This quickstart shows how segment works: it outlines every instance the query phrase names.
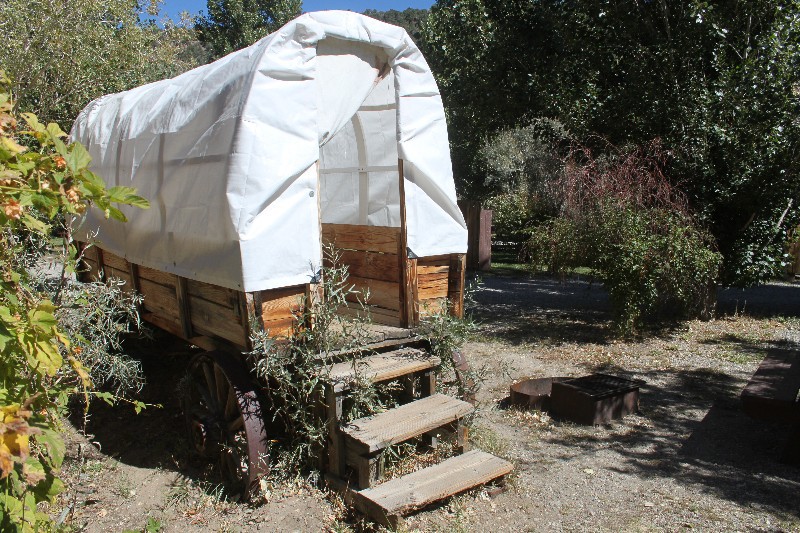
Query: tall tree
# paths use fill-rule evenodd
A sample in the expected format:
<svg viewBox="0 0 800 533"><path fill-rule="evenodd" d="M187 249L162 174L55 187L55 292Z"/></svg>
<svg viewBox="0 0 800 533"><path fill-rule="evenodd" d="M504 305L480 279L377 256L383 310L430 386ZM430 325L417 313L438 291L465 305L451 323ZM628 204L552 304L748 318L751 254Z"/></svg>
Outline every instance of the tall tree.
<svg viewBox="0 0 800 533"><path fill-rule="evenodd" d="M429 13L428 9L420 9L408 8L402 11L391 9L387 11L382 11L371 9L365 10L363 14L370 17L405 29L419 47L422 39L422 26Z"/></svg>
<svg viewBox="0 0 800 533"><path fill-rule="evenodd" d="M301 14L303 0L207 0L208 14L200 17L195 27L200 40L214 59L221 57L251 44L263 37L275 31L288 22Z"/></svg>
<svg viewBox="0 0 800 533"><path fill-rule="evenodd" d="M439 81L450 122L456 171L473 195L486 194L478 148L496 131L524 124L536 116L556 118L581 139L597 133L616 145L641 144L660 137L672 156L668 172L689 193L693 206L713 233L724 257L727 282L748 282L771 275L779 264L786 227L800 218L800 120L800 0L746 0L718 3L695 0L588 0L577 2L494 0L438 0L425 27L428 59Z"/></svg>
<svg viewBox="0 0 800 533"><path fill-rule="evenodd" d="M191 30L181 26L158 27L154 22L142 22L139 15L146 3L128 0L84 0L73 2L58 0L2 0L0 4L0 63L11 79L19 108L36 113L44 120L70 125L81 109L93 99L105 94L125 90L145 83L172 76L196 66L196 61L186 51L192 40Z"/></svg>

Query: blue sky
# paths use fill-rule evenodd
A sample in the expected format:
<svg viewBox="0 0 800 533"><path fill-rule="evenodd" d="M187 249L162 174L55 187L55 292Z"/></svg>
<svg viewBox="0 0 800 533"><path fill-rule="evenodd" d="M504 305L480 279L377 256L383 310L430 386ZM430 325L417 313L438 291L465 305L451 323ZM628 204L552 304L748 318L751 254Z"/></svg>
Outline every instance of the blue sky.
<svg viewBox="0 0 800 533"><path fill-rule="evenodd" d="M387 10L394 9L401 11L409 7L421 9L428 8L433 4L433 0L303 0L303 11L314 11L330 9L338 9L362 12L367 9ZM165 0L162 5L162 13L167 15L177 20L180 12L185 10L193 14L206 10L206 0Z"/></svg>

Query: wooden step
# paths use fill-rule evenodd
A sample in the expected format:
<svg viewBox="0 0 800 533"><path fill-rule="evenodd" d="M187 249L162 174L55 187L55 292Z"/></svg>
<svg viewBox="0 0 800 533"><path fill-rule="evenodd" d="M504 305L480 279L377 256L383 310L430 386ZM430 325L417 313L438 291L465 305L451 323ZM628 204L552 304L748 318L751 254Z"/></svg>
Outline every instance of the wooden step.
<svg viewBox="0 0 800 533"><path fill-rule="evenodd" d="M362 491L352 491L352 501L358 509L377 521L390 527L397 527L403 516L430 504L507 475L513 470L513 465L507 461L480 450L474 450L451 458L441 463Z"/></svg>
<svg viewBox="0 0 800 533"><path fill-rule="evenodd" d="M338 393L347 390L355 380L357 374L363 378L378 382L391 380L402 376L419 372L436 367L440 364L440 359L424 350L413 348L403 348L387 352L371 355L359 360L355 364L352 360L330 365L327 380L334 385L334 391Z"/></svg>
<svg viewBox="0 0 800 533"><path fill-rule="evenodd" d="M342 428L347 441L347 445L360 454L374 453L391 445L405 441L454 422L473 411L473 406L466 402L441 394L434 394L371 417L359 419Z"/></svg>

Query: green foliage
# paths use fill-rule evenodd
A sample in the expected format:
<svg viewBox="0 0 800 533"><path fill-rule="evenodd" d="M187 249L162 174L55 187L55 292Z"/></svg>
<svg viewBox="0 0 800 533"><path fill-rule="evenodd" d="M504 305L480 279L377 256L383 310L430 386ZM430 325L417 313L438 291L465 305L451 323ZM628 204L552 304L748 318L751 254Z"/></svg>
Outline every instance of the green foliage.
<svg viewBox="0 0 800 533"><path fill-rule="evenodd" d="M121 340L140 326L137 305L143 301L140 295L131 291L123 291L123 281L112 279L104 283L84 283L68 282L60 294L62 304L55 313L61 329L70 340L75 356L88 371L94 385L112 389L115 395L122 395L139 391L145 382L140 362L124 354ZM48 292L53 292L52 280L41 287Z"/></svg>
<svg viewBox="0 0 800 533"><path fill-rule="evenodd" d="M614 145L641 144L660 137L671 154L668 174L683 183L690 201L702 224L710 229L725 259L725 282L743 284L768 276L779 261L784 229L798 223L800 124L800 2L794 0L715 3L702 1L680 2L514 2L510 0L440 0L433 6L425 28L426 56L439 82L450 125L455 172L467 197L483 197L496 191L485 183L479 149L488 135L526 123L531 116L555 117L585 144L597 133Z"/></svg>
<svg viewBox="0 0 800 533"><path fill-rule="evenodd" d="M94 99L108 93L122 91L153 81L174 76L197 65L197 59L193 54L194 33L185 27L169 23L163 28L150 21L139 19L143 6L151 2L124 0L84 0L67 2L60 0L5 0L0 3L0 26L3 36L0 46L0 61L13 81L13 90L18 96L18 108L34 112L44 120L64 124L71 124L81 109Z"/></svg>
<svg viewBox="0 0 800 533"><path fill-rule="evenodd" d="M366 296L361 294L348 281L348 267L339 263L339 254L333 248L325 247L327 267L323 268L318 293L299 303L294 329L290 338L277 338L268 331L258 333L252 338L253 350L250 354L257 375L262 382L267 412L272 413L273 421L285 433L278 446L277 467L272 468L272 474L278 477L298 472L303 467L316 466L315 462L324 445L328 430L325 419L319 416L319 407L325 403L320 394L332 361L337 352L351 360L355 373L355 379L351 386L350 400L343 417L345 421L369 414L382 407L375 386L368 380L360 377L359 360L368 355L362 352L367 337L366 326L368 319L366 312L360 317L352 318L340 313L340 308L354 298L363 302Z"/></svg>
<svg viewBox="0 0 800 533"><path fill-rule="evenodd" d="M552 189L552 184L564 170L563 157L561 153L569 143L570 135L560 122L551 119L539 118L533 120L526 126L502 130L488 139L479 153L486 170L486 183L492 190L499 190L485 201L486 208L493 210L492 224L495 242L522 244L530 235L530 227L555 214L558 208L556 194Z"/></svg>
<svg viewBox="0 0 800 533"><path fill-rule="evenodd" d="M195 27L198 38L211 55L212 59L216 59L252 44L263 37L275 31L285 24L301 14L302 0L207 0L208 15L202 15L198 20Z"/></svg>
<svg viewBox="0 0 800 533"><path fill-rule="evenodd" d="M427 9L420 9L408 8L402 11L391 9L387 11L380 11L372 9L365 10L363 14L372 18L397 26L404 28L408 34L415 42L419 47L422 37L422 26L426 19L429 13Z"/></svg>
<svg viewBox="0 0 800 533"><path fill-rule="evenodd" d="M33 114L22 115L27 128L19 130L8 89L9 81L0 70L0 239L0 528L4 531L33 531L46 525L50 519L36 507L41 502L51 501L63 488L57 473L64 456L64 445L58 433L58 415L65 406L68 395L77 392L87 394L92 384L88 373L77 357L79 349L63 331L58 321L58 299L51 300L39 290L29 269L33 255L25 247L28 242L47 240L57 219L65 217L70 221L85 211L90 204L98 206L110 217L124 218L112 204L120 201L146 207L148 203L131 192L106 190L101 179L88 170L90 159L82 145L65 143L66 134L54 123L43 126ZM63 248L72 249L68 240Z"/></svg>
<svg viewBox="0 0 800 533"><path fill-rule="evenodd" d="M459 370L456 366L455 355L462 352L465 344L471 335L477 331L477 323L473 320L469 310L473 304L473 295L479 284L479 280L465 289L464 302L465 310L463 318L454 315L452 311L452 303L445 298L436 308L427 309L415 332L430 343L431 352L441 360L437 373L441 377L437 381L438 388L445 393L453 393L462 398L467 399L474 398L482 380L480 372L473 368Z"/></svg>
<svg viewBox="0 0 800 533"><path fill-rule="evenodd" d="M533 228L528 250L535 265L545 264L554 272L561 273L577 267L591 267L609 292L619 330L626 335L633 332L646 321L662 317L708 316L712 312L721 257L715 250L712 238L699 227L687 208L685 196L672 186L661 171L666 155L658 143L635 150L617 150L596 159L588 149L575 149L565 161L563 175L552 184L558 192L560 207L559 215Z"/></svg>
<svg viewBox="0 0 800 533"><path fill-rule="evenodd" d="M622 208L610 203L604 203L580 219L556 218L536 228L530 243L534 257L557 271L579 266L589 266L608 289L618 329L624 334L631 334L646 321L665 317L707 316L715 294L720 258L710 245L708 236L696 228L692 221L684 216L659 209Z"/></svg>

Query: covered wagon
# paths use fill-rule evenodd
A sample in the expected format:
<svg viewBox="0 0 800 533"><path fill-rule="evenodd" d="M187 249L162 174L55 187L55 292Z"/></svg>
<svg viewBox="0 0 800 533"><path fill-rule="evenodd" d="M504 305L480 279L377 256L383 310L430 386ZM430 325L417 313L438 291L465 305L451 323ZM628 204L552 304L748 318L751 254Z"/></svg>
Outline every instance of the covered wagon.
<svg viewBox="0 0 800 533"><path fill-rule="evenodd" d="M209 351L198 364L212 375L206 385L226 404L228 391L238 394L239 411L214 413L215 405L204 405L205 415L196 417L195 445L206 448L212 416L255 419L246 398L258 396L239 354L249 349L253 329L283 336L291 331L297 306L319 281L323 242L337 247L356 287L368 290L371 319L405 333L385 334L363 360L375 381L411 375L431 377L437 362L434 357L408 357L408 350L424 351L411 330L428 310L447 300L455 314L462 313L467 227L456 203L444 111L436 83L421 53L403 29L346 11L307 13L249 47L174 78L103 97L89 104L75 121L71 136L85 145L93 158L92 169L110 185L134 186L152 204L151 210L123 209L129 221L123 224L90 214L84 225L86 279L117 277L143 295L143 319ZM331 481L358 485L353 501L368 513L391 517L506 473L508 464L483 452L472 451L441 464L434 484L410 500L376 483L376 457L388 445L455 423L471 409L464 402L435 393L431 380L414 401L372 419L340 427L338 410L346 390L340 383L325 390L330 430L326 467ZM250 484L264 471L267 438L262 424L244 424L249 463L237 474ZM383 440L369 436L372 427L387 431L402 426L404 432ZM230 433L241 430L235 420L225 420ZM390 481L417 487L420 481ZM222 377L229 389L210 382Z"/></svg>

